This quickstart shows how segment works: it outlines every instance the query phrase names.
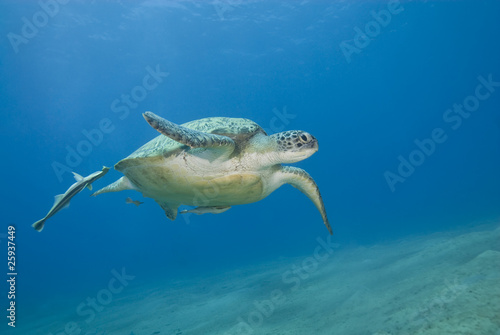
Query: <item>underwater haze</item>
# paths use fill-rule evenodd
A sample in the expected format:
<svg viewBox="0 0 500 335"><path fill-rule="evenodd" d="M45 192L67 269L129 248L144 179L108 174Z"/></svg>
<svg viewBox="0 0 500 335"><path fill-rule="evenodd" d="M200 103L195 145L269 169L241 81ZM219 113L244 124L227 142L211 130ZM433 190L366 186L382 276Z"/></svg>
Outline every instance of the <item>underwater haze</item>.
<svg viewBox="0 0 500 335"><path fill-rule="evenodd" d="M80 335L242 335L255 334L298 335L321 334L358 335L443 334L500 335L500 1L254 1L232 0L198 1L102 1L60 0L21 1L1 0L0 5L1 30L0 105L1 204L0 259L3 279L0 285L1 334ZM181 214L172 222L154 200L132 190L90 197L92 191L84 189L73 197L71 205L48 219L40 233L30 225L46 216L58 194L63 194L75 181L72 171L84 176L114 165L159 134L141 116L147 110L177 124L208 117L248 118L260 125L269 135L287 130L303 130L317 138L320 150L307 159L291 164L308 172L318 185L333 232L330 236L315 205L301 191L286 184L259 202L235 206L221 214ZM113 169L92 184L95 191L115 181L124 174ZM143 204L126 203L128 197Z"/></svg>

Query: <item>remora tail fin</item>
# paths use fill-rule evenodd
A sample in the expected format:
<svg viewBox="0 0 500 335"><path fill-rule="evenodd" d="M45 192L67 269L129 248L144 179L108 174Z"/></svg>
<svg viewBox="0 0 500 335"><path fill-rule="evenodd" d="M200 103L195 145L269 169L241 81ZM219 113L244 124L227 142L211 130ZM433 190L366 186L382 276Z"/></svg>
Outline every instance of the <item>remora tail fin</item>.
<svg viewBox="0 0 500 335"><path fill-rule="evenodd" d="M41 232L43 230L44 224L46 219L44 218L38 221L33 224L32 223L32 227L39 232Z"/></svg>

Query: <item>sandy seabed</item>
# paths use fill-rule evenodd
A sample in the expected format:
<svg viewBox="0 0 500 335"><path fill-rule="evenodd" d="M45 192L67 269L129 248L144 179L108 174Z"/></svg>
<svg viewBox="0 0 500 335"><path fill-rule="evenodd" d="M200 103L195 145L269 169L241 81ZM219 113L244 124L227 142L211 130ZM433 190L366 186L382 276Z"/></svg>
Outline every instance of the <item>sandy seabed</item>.
<svg viewBox="0 0 500 335"><path fill-rule="evenodd" d="M439 233L365 247L344 248L329 242L326 236L319 238L317 247L302 257L265 263L203 277L137 287L130 286L120 294L89 323L76 314L73 300L65 311L53 311L52 316L41 319L35 315L6 333L19 334L68 335L72 334L105 335L246 335L250 334L297 335L321 334L336 335L461 335L500 335L500 228L497 224L456 232Z"/></svg>

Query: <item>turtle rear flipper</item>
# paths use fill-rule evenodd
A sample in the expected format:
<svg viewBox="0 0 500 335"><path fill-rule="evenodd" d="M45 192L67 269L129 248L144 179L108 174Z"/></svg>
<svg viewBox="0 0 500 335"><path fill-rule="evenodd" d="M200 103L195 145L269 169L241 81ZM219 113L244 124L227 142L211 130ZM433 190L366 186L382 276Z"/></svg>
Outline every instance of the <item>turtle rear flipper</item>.
<svg viewBox="0 0 500 335"><path fill-rule="evenodd" d="M155 200L161 207L165 212L165 214L167 217L169 219L173 221L176 219L178 212L178 207L181 205L177 204L169 203L169 202L161 200L155 199Z"/></svg>
<svg viewBox="0 0 500 335"><path fill-rule="evenodd" d="M113 192L117 192L125 190L138 190L135 185L132 184L129 179L125 176L124 176L119 179L113 183L91 194L91 196L96 196L103 193Z"/></svg>

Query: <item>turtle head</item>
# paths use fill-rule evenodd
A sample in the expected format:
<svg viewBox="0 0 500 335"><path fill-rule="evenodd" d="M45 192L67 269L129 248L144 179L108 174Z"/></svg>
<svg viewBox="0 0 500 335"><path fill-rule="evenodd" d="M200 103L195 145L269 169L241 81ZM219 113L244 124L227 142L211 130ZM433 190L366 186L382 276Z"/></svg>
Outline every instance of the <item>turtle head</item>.
<svg viewBox="0 0 500 335"><path fill-rule="evenodd" d="M276 147L276 152L280 163L292 163L300 161L309 157L318 150L318 142L316 138L307 132L298 130L292 130L278 133L270 136L275 141Z"/></svg>

